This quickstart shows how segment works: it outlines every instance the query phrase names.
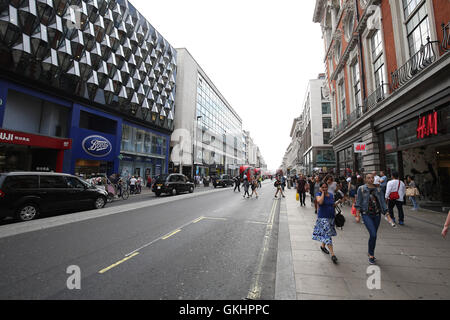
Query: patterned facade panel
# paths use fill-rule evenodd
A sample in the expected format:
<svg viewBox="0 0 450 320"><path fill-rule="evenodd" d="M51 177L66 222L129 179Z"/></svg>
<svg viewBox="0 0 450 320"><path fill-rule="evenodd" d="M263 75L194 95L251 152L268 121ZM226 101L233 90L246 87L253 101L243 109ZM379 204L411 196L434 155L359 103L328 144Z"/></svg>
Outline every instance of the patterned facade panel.
<svg viewBox="0 0 450 320"><path fill-rule="evenodd" d="M119 112L133 116L157 126L172 130L173 124L176 69L176 51L127 0L5 0L0 2L0 63L2 72L19 75L29 80L36 80L47 86L82 99L87 99L94 103L105 105Z"/></svg>

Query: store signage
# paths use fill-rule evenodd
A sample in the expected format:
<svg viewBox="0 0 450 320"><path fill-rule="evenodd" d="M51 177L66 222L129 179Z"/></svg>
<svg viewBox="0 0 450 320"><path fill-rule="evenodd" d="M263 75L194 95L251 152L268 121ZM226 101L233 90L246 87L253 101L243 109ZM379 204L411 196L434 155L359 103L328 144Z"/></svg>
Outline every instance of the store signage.
<svg viewBox="0 0 450 320"><path fill-rule="evenodd" d="M66 150L71 148L71 139L62 139L25 133L6 130L0 128L0 143L4 143L20 145L32 146L46 148L57 149L61 149Z"/></svg>
<svg viewBox="0 0 450 320"><path fill-rule="evenodd" d="M104 157L111 153L112 149L112 145L110 141L104 137L97 135L93 135L85 138L82 143L82 147L85 152L90 155L94 157Z"/></svg>
<svg viewBox="0 0 450 320"><path fill-rule="evenodd" d="M419 118L417 129L417 137L418 139L422 139L431 135L437 135L438 133L438 115L437 111L434 111L434 112L427 115Z"/></svg>
<svg viewBox="0 0 450 320"><path fill-rule="evenodd" d="M354 143L354 152L357 153L362 153L366 152L366 144L364 143Z"/></svg>

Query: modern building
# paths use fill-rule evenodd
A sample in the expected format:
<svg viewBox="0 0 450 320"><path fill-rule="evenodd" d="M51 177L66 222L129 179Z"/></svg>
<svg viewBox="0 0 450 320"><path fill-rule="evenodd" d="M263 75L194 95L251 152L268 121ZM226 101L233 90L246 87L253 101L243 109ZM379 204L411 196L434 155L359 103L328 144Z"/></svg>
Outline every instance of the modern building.
<svg viewBox="0 0 450 320"><path fill-rule="evenodd" d="M169 139L173 129L176 64L176 51L127 0L107 1L78 1L76 6L64 1L1 1L0 10L0 171L23 170L53 171L87 175L95 173L111 174L118 172L143 176L168 172Z"/></svg>
<svg viewBox="0 0 450 320"><path fill-rule="evenodd" d="M175 127L171 142L171 165L170 170L174 172L181 172L187 176L198 175L207 176L217 174L238 174L240 165L244 164L243 141L242 120L191 55L186 48L177 49L177 63L178 67L176 101L177 116L174 123Z"/></svg>
<svg viewBox="0 0 450 320"><path fill-rule="evenodd" d="M337 156L338 171L342 174L378 170L386 170L388 175L393 171L399 171L402 178L408 175L413 175L424 199L438 203L450 203L450 193L446 184L450 176L450 74L449 35L450 7L447 1L424 0L420 1L367 0L363 1L316 0L313 21L321 25L324 40L326 75L331 97L333 131L330 141Z"/></svg>
<svg viewBox="0 0 450 320"><path fill-rule="evenodd" d="M286 160L285 169L288 174L305 174L310 175L314 173L322 173L333 172L336 164L333 148L329 142L332 129L331 110L326 88L325 75L319 74L318 79L314 79L309 81L301 111L300 117L294 119L291 129L291 142L286 152Z"/></svg>

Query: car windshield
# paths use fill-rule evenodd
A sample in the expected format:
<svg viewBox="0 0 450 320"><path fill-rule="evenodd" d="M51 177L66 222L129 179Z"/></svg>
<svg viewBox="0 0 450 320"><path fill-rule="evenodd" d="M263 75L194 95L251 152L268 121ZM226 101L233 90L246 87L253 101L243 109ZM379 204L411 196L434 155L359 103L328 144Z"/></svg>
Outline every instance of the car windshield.
<svg viewBox="0 0 450 320"><path fill-rule="evenodd" d="M166 181L166 180L169 175L167 174L162 174L164 175L160 175L155 178L156 181Z"/></svg>

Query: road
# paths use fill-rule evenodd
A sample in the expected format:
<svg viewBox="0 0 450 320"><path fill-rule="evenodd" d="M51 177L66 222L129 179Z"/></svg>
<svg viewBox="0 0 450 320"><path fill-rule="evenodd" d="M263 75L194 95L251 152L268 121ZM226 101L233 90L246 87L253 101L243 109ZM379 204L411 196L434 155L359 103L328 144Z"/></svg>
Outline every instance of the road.
<svg viewBox="0 0 450 320"><path fill-rule="evenodd" d="M270 182L259 189L260 199L245 199L232 189L169 197L166 203L158 204L152 200L145 202L140 201L138 208L114 214L2 238L0 230L0 299L170 299L233 300L248 299L273 299L275 292L275 279L279 202L273 199L273 188ZM68 266L76 266L81 272L81 289L68 290L67 282L71 283L72 274L67 272ZM46 219L39 219L44 224ZM13 224L1 227L7 228Z"/></svg>

